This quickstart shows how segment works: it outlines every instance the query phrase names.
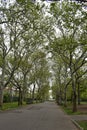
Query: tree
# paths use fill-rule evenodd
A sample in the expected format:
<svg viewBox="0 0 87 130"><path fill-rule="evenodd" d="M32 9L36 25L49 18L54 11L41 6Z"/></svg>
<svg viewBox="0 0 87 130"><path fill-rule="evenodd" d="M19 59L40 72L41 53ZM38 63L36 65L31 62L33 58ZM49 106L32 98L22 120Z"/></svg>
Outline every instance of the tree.
<svg viewBox="0 0 87 130"><path fill-rule="evenodd" d="M34 50L35 45L39 43L39 40L37 40L42 38L40 36L41 30L39 34L38 28L40 28L39 19L40 21L40 17L39 11L36 5L35 5L31 2L27 3L29 4L25 3L23 5L15 3L14 5L9 6L9 8L2 8L2 9L4 16L4 22L2 17L1 21L1 29L0 31L2 35L0 39L1 39L0 49L1 51L0 56L1 54L0 60L1 58L1 69L2 73L0 77L1 77L0 90L0 106L2 106L3 102L3 91L5 87L9 84L15 72L19 67L23 58L26 54L27 52L30 53ZM4 25L4 29L3 27Z"/></svg>
<svg viewBox="0 0 87 130"><path fill-rule="evenodd" d="M56 37L54 41L52 46L54 47L53 51L60 55L62 59L67 65L70 70L69 73L71 78L69 82L73 83L72 84L73 98L73 111L74 113L77 109L76 104L77 95L76 90L76 76L75 78L76 73L80 68L86 64L87 60L86 61L87 54L86 41L86 37L83 37L83 43L82 40L78 37L80 36L78 35L83 36L83 32L85 34L87 30L86 29L86 13L87 12L83 11L82 6L73 2L62 2L62 7L59 6L59 4L52 4L51 9L51 13L54 17L54 26L55 26L59 29L60 33L59 37ZM81 53L76 58L76 54L79 48ZM80 13L77 12L79 11ZM66 85L68 84L67 82Z"/></svg>
<svg viewBox="0 0 87 130"><path fill-rule="evenodd" d="M49 87L48 83L49 85L48 81L49 75L48 65L46 59L46 54L42 51L39 49L38 48L34 54L33 52L32 59L32 67L30 80L33 85L32 96L33 100L35 97L35 91L37 95L36 99L37 97L39 99L43 97L42 94L43 92L43 96L45 91L46 93L46 90L48 90L48 85ZM46 88L47 85L47 89Z"/></svg>

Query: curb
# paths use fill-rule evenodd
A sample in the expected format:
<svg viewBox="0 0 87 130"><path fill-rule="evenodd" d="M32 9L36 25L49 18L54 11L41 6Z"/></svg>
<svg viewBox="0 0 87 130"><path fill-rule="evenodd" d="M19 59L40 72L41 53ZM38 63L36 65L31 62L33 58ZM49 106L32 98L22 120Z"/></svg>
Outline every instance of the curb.
<svg viewBox="0 0 87 130"><path fill-rule="evenodd" d="M78 126L79 130L83 130L85 129L81 127L75 120L71 119L71 120L76 126L77 128Z"/></svg>

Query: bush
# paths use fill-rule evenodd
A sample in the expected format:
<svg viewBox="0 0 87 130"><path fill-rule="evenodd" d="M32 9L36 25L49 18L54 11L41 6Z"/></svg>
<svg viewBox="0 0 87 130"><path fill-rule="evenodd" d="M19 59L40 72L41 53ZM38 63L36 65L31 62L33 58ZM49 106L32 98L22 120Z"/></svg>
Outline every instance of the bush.
<svg viewBox="0 0 87 130"><path fill-rule="evenodd" d="M8 93L5 93L3 99L4 104L5 103L12 102L17 102L18 101L18 97L14 96L12 96Z"/></svg>
<svg viewBox="0 0 87 130"><path fill-rule="evenodd" d="M4 93L3 102L5 103L10 102L10 95L11 94L7 93L5 95Z"/></svg>

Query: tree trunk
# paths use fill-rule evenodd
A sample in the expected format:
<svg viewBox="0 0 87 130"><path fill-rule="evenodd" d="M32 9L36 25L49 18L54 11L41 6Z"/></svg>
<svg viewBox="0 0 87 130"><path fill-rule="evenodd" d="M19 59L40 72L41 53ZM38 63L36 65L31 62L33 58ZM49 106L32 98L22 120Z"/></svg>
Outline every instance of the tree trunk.
<svg viewBox="0 0 87 130"><path fill-rule="evenodd" d="M56 97L56 102L59 104L57 105L62 105L62 103L61 92L57 92Z"/></svg>
<svg viewBox="0 0 87 130"><path fill-rule="evenodd" d="M76 112L77 110L77 97L76 90L76 86L75 77L73 76L72 80L72 84L73 96L73 112Z"/></svg>
<svg viewBox="0 0 87 130"><path fill-rule="evenodd" d="M0 88L0 107L2 110L3 102L3 90L1 86Z"/></svg>
<svg viewBox="0 0 87 130"><path fill-rule="evenodd" d="M64 94L64 106L67 107L67 98L66 91L67 89L65 87Z"/></svg>
<svg viewBox="0 0 87 130"><path fill-rule="evenodd" d="M59 106L59 96L57 92L56 95L56 102Z"/></svg>
<svg viewBox="0 0 87 130"><path fill-rule="evenodd" d="M13 91L11 87L10 89L10 102L14 101L13 100Z"/></svg>
<svg viewBox="0 0 87 130"><path fill-rule="evenodd" d="M78 84L78 105L80 105L80 83L78 82L77 86Z"/></svg>
<svg viewBox="0 0 87 130"><path fill-rule="evenodd" d="M75 90L73 93L73 112L76 112L77 110L77 96Z"/></svg>
<svg viewBox="0 0 87 130"><path fill-rule="evenodd" d="M62 94L61 85L60 88L60 95L59 93L60 98L59 99L60 105L62 105Z"/></svg>
<svg viewBox="0 0 87 130"><path fill-rule="evenodd" d="M22 101L22 91L20 87L19 90L19 95L18 102L18 106L21 106L23 104Z"/></svg>
<svg viewBox="0 0 87 130"><path fill-rule="evenodd" d="M70 70L71 76L72 84L73 98L73 106L72 111L75 112L77 111L77 100L76 87L76 73L74 71L75 67L73 65L73 56L71 51L70 54ZM74 73L73 74L73 72L74 72Z"/></svg>
<svg viewBox="0 0 87 130"><path fill-rule="evenodd" d="M3 58L3 62L2 73L1 78L1 82L0 86L1 84L0 89L0 106L2 109L3 103L3 95L4 83L5 70L5 58Z"/></svg>
<svg viewBox="0 0 87 130"><path fill-rule="evenodd" d="M35 95L35 85L34 83L32 94L32 101L34 101Z"/></svg>

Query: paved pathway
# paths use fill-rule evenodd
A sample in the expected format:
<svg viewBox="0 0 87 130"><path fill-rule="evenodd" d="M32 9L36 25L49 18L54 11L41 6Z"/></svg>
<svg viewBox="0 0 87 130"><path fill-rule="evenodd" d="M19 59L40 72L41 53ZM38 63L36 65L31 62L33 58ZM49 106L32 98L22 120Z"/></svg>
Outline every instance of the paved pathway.
<svg viewBox="0 0 87 130"><path fill-rule="evenodd" d="M47 102L45 103L37 104L28 106L22 109L19 109L6 112L0 113L0 130L77 130L76 126L72 123L69 116L68 116L60 110L60 109L55 103L51 102Z"/></svg>

